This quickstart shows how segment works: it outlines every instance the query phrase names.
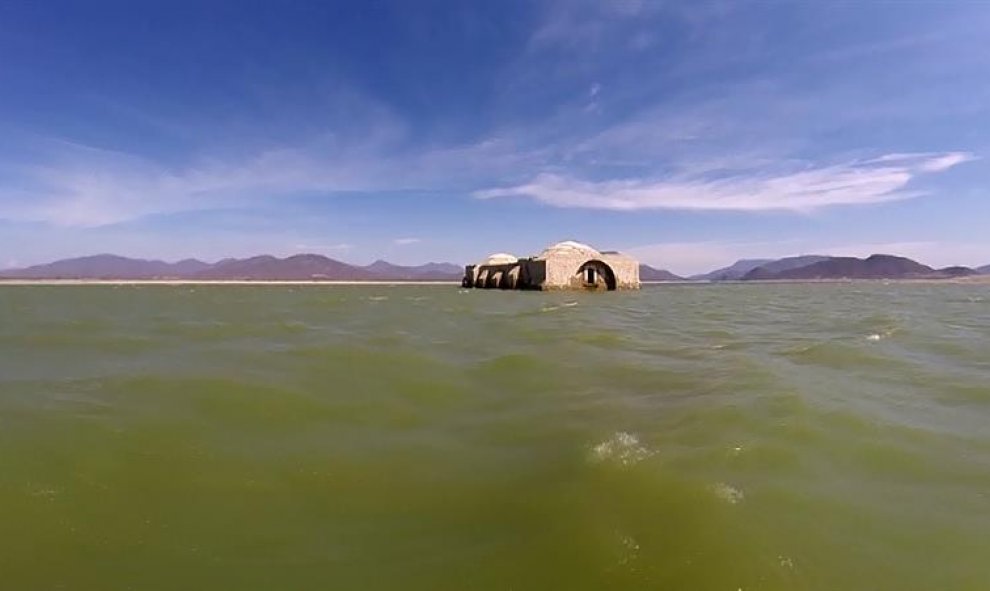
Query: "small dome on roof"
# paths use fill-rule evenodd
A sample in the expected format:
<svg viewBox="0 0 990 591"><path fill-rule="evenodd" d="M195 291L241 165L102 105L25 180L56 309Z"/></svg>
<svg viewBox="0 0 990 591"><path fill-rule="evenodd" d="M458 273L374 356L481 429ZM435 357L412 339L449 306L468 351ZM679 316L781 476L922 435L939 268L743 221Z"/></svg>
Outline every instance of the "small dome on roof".
<svg viewBox="0 0 990 591"><path fill-rule="evenodd" d="M488 265L499 265L510 264L518 262L517 257L507 253L495 253L486 258L483 264Z"/></svg>
<svg viewBox="0 0 990 591"><path fill-rule="evenodd" d="M540 258L545 258L554 254L563 255L582 254L589 257L598 257L600 254L597 250L586 244L574 241L563 241L550 246L541 253Z"/></svg>

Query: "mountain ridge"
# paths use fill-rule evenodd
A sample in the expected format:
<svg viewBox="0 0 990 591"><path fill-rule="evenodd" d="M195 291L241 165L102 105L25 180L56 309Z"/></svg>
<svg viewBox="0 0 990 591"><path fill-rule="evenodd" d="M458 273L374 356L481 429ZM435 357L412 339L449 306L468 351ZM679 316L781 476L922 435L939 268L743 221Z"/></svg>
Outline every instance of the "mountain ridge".
<svg viewBox="0 0 990 591"><path fill-rule="evenodd" d="M737 280L750 271L762 265L773 262L776 259L740 259L731 265L700 274L693 275L688 277L689 280L700 281L728 281Z"/></svg>
<svg viewBox="0 0 990 591"><path fill-rule="evenodd" d="M0 271L0 279L133 280L259 280L366 281L460 281L463 267L452 263L434 262L409 266L399 265L380 259L368 265L350 264L318 254L304 253L280 258L267 254L244 258L226 258L210 263L192 258L171 262L154 259L132 258L106 253L58 260L50 263ZM776 259L741 259L732 265L706 273L685 278L667 270L640 264L640 279L647 282L688 281L867 279L943 279L990 273L990 265L973 268L958 266L936 269L905 257L877 253L865 258L806 255Z"/></svg>
<svg viewBox="0 0 990 591"><path fill-rule="evenodd" d="M640 278L641 281L684 281L685 278L677 275L665 269L660 269L644 264L640 264L639 268Z"/></svg>
<svg viewBox="0 0 990 591"><path fill-rule="evenodd" d="M958 266L936 269L905 257L885 254L874 254L863 259L852 257L827 257L807 265L776 270L770 265L755 268L742 277L742 281L767 280L816 280L839 279L940 279L972 275L978 273L971 268Z"/></svg>
<svg viewBox="0 0 990 591"><path fill-rule="evenodd" d="M364 266L348 264L319 254L304 253L281 258L270 255L260 255L244 258L224 258L212 264L195 259L185 259L172 263L159 260L132 258L109 254L102 254L56 260L50 263L0 271L0 278L8 279L133 280L270 280L379 281L459 281L463 272L460 266L449 263L429 263L417 266L402 266L380 261Z"/></svg>

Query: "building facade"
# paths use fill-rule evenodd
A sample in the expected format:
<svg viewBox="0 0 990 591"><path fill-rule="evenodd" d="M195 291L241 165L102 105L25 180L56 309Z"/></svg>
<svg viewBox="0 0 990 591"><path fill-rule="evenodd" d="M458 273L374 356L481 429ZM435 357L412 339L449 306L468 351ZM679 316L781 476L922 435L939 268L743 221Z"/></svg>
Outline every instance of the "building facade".
<svg viewBox="0 0 990 591"><path fill-rule="evenodd" d="M466 287L499 289L608 291L630 289L638 289L640 285L638 261L628 256L614 251L600 252L585 244L571 241L566 241L550 246L537 256L521 259L505 253L494 254L478 264L466 267L462 285Z"/></svg>

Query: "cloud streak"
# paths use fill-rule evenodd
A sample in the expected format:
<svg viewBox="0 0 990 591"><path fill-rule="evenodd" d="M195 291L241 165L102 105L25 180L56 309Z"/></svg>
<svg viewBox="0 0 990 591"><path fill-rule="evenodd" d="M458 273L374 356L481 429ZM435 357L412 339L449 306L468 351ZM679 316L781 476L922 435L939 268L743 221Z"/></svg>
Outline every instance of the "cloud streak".
<svg viewBox="0 0 990 591"><path fill-rule="evenodd" d="M538 174L530 183L504 188L494 188L474 192L475 197L482 199L522 196L556 207L628 211L664 209L706 211L787 211L806 212L829 206L871 204L907 199L923 193L909 189L910 182L921 174L941 172L975 158L972 154L959 152L932 154L892 154L866 161L857 161L774 174L754 172L726 177L711 176L718 171L709 171L709 175L676 176L669 179L588 181L551 173Z"/></svg>

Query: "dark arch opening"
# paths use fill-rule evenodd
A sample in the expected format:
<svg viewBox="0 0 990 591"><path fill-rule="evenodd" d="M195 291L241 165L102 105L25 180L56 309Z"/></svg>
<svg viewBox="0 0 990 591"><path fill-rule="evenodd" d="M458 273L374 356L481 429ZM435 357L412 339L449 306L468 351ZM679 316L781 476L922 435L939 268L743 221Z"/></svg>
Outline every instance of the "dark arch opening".
<svg viewBox="0 0 990 591"><path fill-rule="evenodd" d="M583 264L578 271L582 285L587 289L600 289L603 287L609 291L616 290L617 284L614 272L611 267L602 261L598 260L592 260Z"/></svg>

